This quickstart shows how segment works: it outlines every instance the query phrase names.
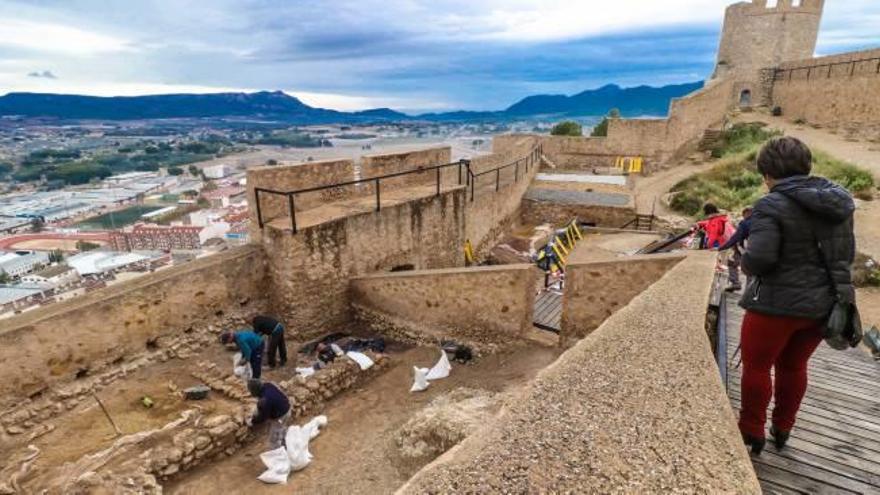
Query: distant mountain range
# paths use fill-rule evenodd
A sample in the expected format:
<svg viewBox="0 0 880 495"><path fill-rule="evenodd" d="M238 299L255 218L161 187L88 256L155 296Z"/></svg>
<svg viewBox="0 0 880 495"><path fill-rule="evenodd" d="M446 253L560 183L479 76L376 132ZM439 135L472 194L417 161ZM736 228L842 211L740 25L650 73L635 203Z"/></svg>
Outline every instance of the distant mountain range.
<svg viewBox="0 0 880 495"><path fill-rule="evenodd" d="M667 115L670 99L688 94L702 87L702 82L657 87L641 86L630 88L608 85L571 96L559 95L538 95L525 98L503 111L491 112L460 112L432 113L412 116L386 108L381 108L355 112L344 112L312 107L281 91L248 93L172 94L128 97L104 97L35 93L10 93L0 98L0 116L48 117L69 120L124 120L190 118L245 118L278 121L301 125L339 123L399 122L419 120L448 122L464 121L508 120L536 116L597 116L606 114L610 108L618 108L623 116Z"/></svg>

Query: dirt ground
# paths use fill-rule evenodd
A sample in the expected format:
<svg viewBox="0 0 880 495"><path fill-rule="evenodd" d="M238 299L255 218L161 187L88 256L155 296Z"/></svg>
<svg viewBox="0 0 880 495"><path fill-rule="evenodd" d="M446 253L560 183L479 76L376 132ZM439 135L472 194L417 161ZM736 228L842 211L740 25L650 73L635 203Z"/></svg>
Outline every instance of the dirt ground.
<svg viewBox="0 0 880 495"><path fill-rule="evenodd" d="M393 438L395 433L411 416L440 394L461 386L501 391L524 384L559 356L559 348L531 346L512 349L476 360L468 365L453 364L453 372L449 378L432 383L428 391L413 394L408 391L412 383L413 365L431 366L439 356L438 349L422 348L410 349L394 356L395 364L390 369L358 389L347 392L329 403L321 413L328 416L328 425L309 447L315 459L305 470L292 474L286 486L267 485L255 479L265 469L258 455L266 450L265 439L261 438L233 456L219 462L198 468L166 486L166 491L171 494L199 494L220 493L234 486L236 492L254 494L286 493L319 494L327 493L366 494L391 493L423 466L401 465ZM305 423L309 418L302 418L298 423Z"/></svg>
<svg viewBox="0 0 880 495"><path fill-rule="evenodd" d="M76 240L64 239L42 239L40 240L31 240L23 241L12 246L12 248L17 249L51 250L73 251L77 250L76 246L77 242Z"/></svg>
<svg viewBox="0 0 880 495"><path fill-rule="evenodd" d="M710 168L712 164L708 162L699 164L681 164L670 169L664 170L648 176L634 176L633 181L633 192L635 196L637 212L641 214L649 214L653 211L657 216L679 216L679 214L666 208L661 200L674 185L696 173Z"/></svg>

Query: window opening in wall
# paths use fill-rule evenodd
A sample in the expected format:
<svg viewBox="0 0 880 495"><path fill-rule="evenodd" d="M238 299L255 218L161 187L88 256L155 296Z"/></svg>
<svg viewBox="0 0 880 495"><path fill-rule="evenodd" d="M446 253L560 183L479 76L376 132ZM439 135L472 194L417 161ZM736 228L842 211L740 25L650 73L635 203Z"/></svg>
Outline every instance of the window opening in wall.
<svg viewBox="0 0 880 495"><path fill-rule="evenodd" d="M390 271L392 272L411 271L415 269L415 268L413 264L403 264L405 265L401 265L393 267Z"/></svg>
<svg viewBox="0 0 880 495"><path fill-rule="evenodd" d="M746 89L741 92L739 105L742 107L751 107L751 90Z"/></svg>

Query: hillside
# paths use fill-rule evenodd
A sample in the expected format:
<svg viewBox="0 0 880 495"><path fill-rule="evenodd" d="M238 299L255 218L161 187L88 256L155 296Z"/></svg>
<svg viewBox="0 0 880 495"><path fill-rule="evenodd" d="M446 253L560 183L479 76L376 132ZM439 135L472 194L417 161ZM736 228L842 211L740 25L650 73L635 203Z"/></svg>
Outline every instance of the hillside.
<svg viewBox="0 0 880 495"><path fill-rule="evenodd" d="M669 103L672 98L680 97L702 88L703 82L689 83L659 87L641 86L629 88L622 88L618 85L610 84L594 90L585 91L571 96L559 95L538 95L525 98L507 109L505 114L518 116L544 114L559 114L575 116L588 115L604 115L612 108L618 108L623 116L641 116L645 115L660 116L667 114Z"/></svg>
<svg viewBox="0 0 880 495"><path fill-rule="evenodd" d="M127 97L104 97L35 93L10 93L0 97L0 116L48 117L70 120L121 120L195 118L253 118L300 124L391 122L414 120L445 122L459 122L515 119L537 115L582 116L597 116L606 114L610 108L618 108L623 116L666 115L671 98L683 96L701 87L702 82L654 88L646 86L622 88L616 85L608 85L571 96L557 95L539 95L527 97L502 111L492 112L461 111L410 116L387 108L372 109L356 112L344 112L312 107L281 91L248 93L170 94Z"/></svg>

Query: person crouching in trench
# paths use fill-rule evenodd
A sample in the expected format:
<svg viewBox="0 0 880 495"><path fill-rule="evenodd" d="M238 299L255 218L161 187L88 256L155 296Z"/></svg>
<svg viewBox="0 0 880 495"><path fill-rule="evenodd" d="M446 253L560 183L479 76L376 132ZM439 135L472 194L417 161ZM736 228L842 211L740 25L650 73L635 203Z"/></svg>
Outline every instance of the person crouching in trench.
<svg viewBox="0 0 880 495"><path fill-rule="evenodd" d="M267 421L269 422L269 434L268 441L270 451L285 446L285 436L291 416L290 402L285 393L272 383L264 383L258 379L252 379L246 384L251 395L258 399L256 410L251 418L250 423L251 427L259 425Z"/></svg>

